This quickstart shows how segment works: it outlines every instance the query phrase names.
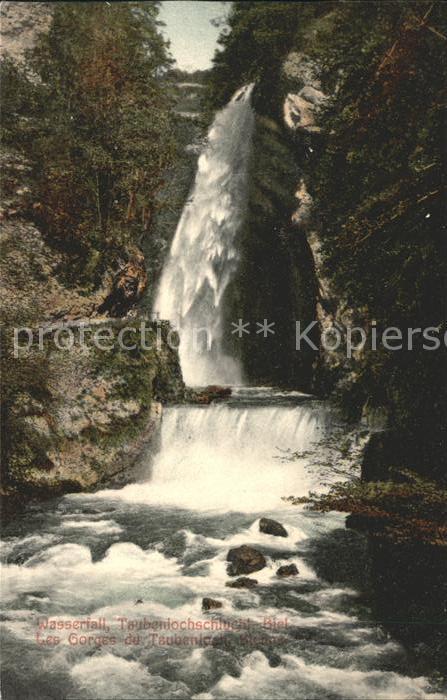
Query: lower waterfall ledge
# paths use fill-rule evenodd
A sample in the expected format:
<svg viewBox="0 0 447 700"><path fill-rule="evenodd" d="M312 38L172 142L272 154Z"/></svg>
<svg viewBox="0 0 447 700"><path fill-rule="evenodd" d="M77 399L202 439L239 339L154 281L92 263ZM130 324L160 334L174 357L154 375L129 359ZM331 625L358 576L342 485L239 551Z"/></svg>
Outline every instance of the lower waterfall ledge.
<svg viewBox="0 0 447 700"><path fill-rule="evenodd" d="M34 396L31 391L23 391L16 399L8 414L9 427L13 436L8 445L8 468L2 484L5 517L10 517L18 507L32 499L45 499L71 492L91 491L108 486L120 486L143 477L150 467L152 457L159 449L163 403L183 401L185 391L176 350L167 343L168 324L154 324L147 325L147 345L131 350L120 349L113 342L110 350L99 349L92 344L82 347L75 342L69 352L55 348L50 335L46 337L45 355L47 378L44 396ZM140 324L139 319L127 318L120 323L115 320L104 320L104 325L115 338L123 323L128 327Z"/></svg>

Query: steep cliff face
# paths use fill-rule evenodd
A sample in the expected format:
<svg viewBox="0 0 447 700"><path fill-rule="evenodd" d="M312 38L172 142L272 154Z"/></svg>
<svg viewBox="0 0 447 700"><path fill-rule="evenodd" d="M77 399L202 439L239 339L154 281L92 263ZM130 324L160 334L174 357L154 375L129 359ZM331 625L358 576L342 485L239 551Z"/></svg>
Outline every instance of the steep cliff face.
<svg viewBox="0 0 447 700"><path fill-rule="evenodd" d="M314 390L338 399L348 416L363 421L373 432L365 453L363 472L366 481L390 478L391 469L413 469L421 475L445 479L445 426L444 389L438 391L436 378L442 376L445 358L442 347L435 353L422 350L420 342L405 347L405 336L410 327L417 329L432 323L434 328L442 329L439 289L442 278L437 270L440 253L445 247L434 221L429 228L424 223L439 216L439 203L429 201L441 191L436 179L428 185L421 177L427 166L413 163L414 142L409 139L410 157L404 163L408 171L404 177L398 159L387 175L377 155L362 150L362 138L367 142L368 129L377 128L378 117L372 124L361 123L361 135L354 141L336 110L337 101L333 94L329 114L339 129L322 134L327 99L321 91L317 65L301 54L290 54L283 68L295 89L285 100L284 113L286 123L295 133L298 146L306 162L297 190L298 207L293 217L298 228L307 237L318 282L317 316L321 336L326 335L314 367ZM378 325L401 328L404 349L396 353L372 344L372 334ZM366 185L356 186L352 163L360 162L369 157L372 167L378 169L376 193L371 193ZM347 203L338 206L335 191L337 158L341 175L353 190L352 199L344 192ZM366 342L362 342L358 331L348 352L348 334L351 328L360 328L365 334ZM361 94L353 113L370 110L364 120L370 119L372 107L368 102L363 108ZM435 149L429 168L437 165L439 154ZM335 224L329 217L338 208L339 221ZM407 243L399 244L406 228L417 233L405 234ZM394 143L405 144L405 138L398 134ZM360 249L366 240L370 255ZM409 292L413 274L414 298ZM416 152L421 159L422 146L416 146ZM393 99L400 99L396 85ZM338 245L331 241L330 236L339 238ZM427 303L433 289L433 304ZM431 257L432 273L426 265ZM402 192L412 183L410 193ZM419 194L429 188L428 195ZM389 147L387 135L384 148Z"/></svg>
<svg viewBox="0 0 447 700"><path fill-rule="evenodd" d="M98 304L104 297L104 291L90 296L83 295L81 290L69 289L58 281L59 256L46 245L39 231L28 222L16 218L3 224L0 298L4 309L2 347L4 354L2 422L2 449L5 469L2 482L3 490L13 504L15 495L46 496L70 490L89 490L104 484L121 483L138 476L138 465L143 458L147 470L149 454L156 450L162 412L162 402L181 400L183 396L183 382L173 342L168 343L169 325L149 322L142 317L111 319L96 314ZM128 350L124 345L136 346Z"/></svg>
<svg viewBox="0 0 447 700"><path fill-rule="evenodd" d="M140 468L147 468L151 456L157 449L163 402L182 400L184 387L175 344L168 324L155 324L135 310L147 284L146 262L138 245L126 242L120 246L95 285L71 273L74 259L69 245L57 245L38 222L42 207L36 184L36 165L8 142L1 152L3 183L0 216L2 223L1 241L2 373L1 425L2 429L2 495L6 496L4 512L7 516L19 501L31 497L47 497L69 491L90 490L105 484L119 484L138 477ZM39 34L49 30L54 5L50 3L11 3L2 4L2 53L20 64L27 49L32 48Z"/></svg>
<svg viewBox="0 0 447 700"><path fill-rule="evenodd" d="M247 379L254 384L275 384L307 390L311 389L315 354L310 346L298 352L295 346L295 325L298 320L304 328L316 318L317 284L311 252L304 233L292 216L296 202L295 198L296 184L300 169L294 153L294 133L279 119L262 113L257 110L249 174L250 182L246 220L238 242L241 259L229 296L233 301L228 310L228 325L241 317L253 329L259 328L256 323L271 322L274 333L263 335L254 332L245 338L243 343L233 340L232 353L239 352ZM312 336L315 341L319 335L315 331Z"/></svg>
<svg viewBox="0 0 447 700"><path fill-rule="evenodd" d="M310 192L312 185L312 164L316 167L323 154L320 136L323 109L329 98L322 92L318 65L303 53L293 52L288 57L283 68L288 81L296 87L296 92L287 94L284 104L284 119L289 129L294 131L299 150L307 161L296 191L297 206L292 217L297 230L306 238L311 254L312 266L316 279L316 317L320 338L326 335L329 340L334 327L345 339L347 329L351 327L369 328L370 322L365 308L351 306L343 296L337 293L324 259L321 223ZM344 412L348 418L360 418L372 433L365 444L364 475L367 480L386 478L391 464L395 461L408 464L414 454L414 444L403 450L396 449L400 441L393 431L389 434L383 435L389 424L389 406L375 403L361 387L361 378L367 362L367 353L362 348L353 349L350 358L346 352L346 345L343 341L339 347L333 347L330 340L326 343L321 343L313 365L312 388L319 394L331 396L341 402Z"/></svg>
<svg viewBox="0 0 447 700"><path fill-rule="evenodd" d="M321 138L323 111L329 97L323 93L319 75L320 70L317 63L303 53L292 52L284 63L283 70L288 82L296 90L287 95L284 104L284 121L295 136L294 146L303 165L301 177L297 184L295 195L296 201L292 220L301 236L305 237L311 254L311 266L316 278L316 314L312 320L319 322L317 338L331 333L331 329L337 328L343 337L349 326L367 327L368 323L365 309L351 306L343 296L337 293L325 263L323 252L323 239L319 214L309 190L312 188L312 168L317 166L323 154ZM362 350L353 350L351 358L346 356L345 344L332 348L333 342L320 343L318 354L314 357L312 384L314 390L323 394L348 392L355 386L362 368L364 357ZM378 427L376 410L374 428ZM369 420L369 412L365 409L365 418Z"/></svg>

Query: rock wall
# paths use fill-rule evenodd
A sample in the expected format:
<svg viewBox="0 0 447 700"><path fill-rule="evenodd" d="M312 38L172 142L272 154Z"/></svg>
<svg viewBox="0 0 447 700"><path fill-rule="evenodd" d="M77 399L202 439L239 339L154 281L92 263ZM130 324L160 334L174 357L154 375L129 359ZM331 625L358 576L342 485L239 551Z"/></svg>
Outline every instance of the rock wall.
<svg viewBox="0 0 447 700"><path fill-rule="evenodd" d="M288 127L295 135L295 148L304 168L296 188L296 208L292 216L294 224L307 241L311 255L317 285L316 300L316 319L318 323L320 337L335 326L344 336L347 327L359 325L367 328L367 320L364 310L350 307L343 298L336 294L330 279L325 269L320 226L308 183L311 178L312 165L321 157L323 147L320 140L322 109L327 101L327 96L322 92L318 66L302 53L292 52L287 59L283 67L285 77L294 88L294 92L288 94L284 102L284 120ZM333 392L342 393L350 391L355 384L363 361L362 352L354 350L350 358L346 357L343 342L341 347L333 350L326 344L321 343L318 355L315 359L313 370L313 388L317 393L326 394ZM370 423L368 406L364 412L365 421Z"/></svg>
<svg viewBox="0 0 447 700"><path fill-rule="evenodd" d="M96 289L83 287L72 279L70 254L52 245L36 224L39 204L34 192L31 166L24 157L10 150L0 154L3 176L2 200L0 209L2 258L0 264L0 300L2 311L1 353L2 357L1 436L3 514L7 516L31 497L44 498L70 491L88 490L136 479L149 469L151 456L157 451L163 403L183 400L184 387L173 335L167 323L153 324L135 310L147 283L146 264L142 252L137 248L127 251L126 262L107 270ZM1 7L2 18L1 29L2 53L19 63L40 34L49 29L54 3L4 2ZM126 326L136 337L136 348L126 349L118 343L119 334ZM93 333L102 333L109 343L92 343ZM140 342L143 323L144 343Z"/></svg>
<svg viewBox="0 0 447 700"><path fill-rule="evenodd" d="M251 332L242 341L233 335L230 354L240 354L247 382L254 384L272 384L309 391L312 381L312 365L315 355L310 348L298 353L295 346L295 322L299 320L305 326L316 318L317 287L311 251L305 236L291 215L295 206L295 184L300 170L293 152L293 132L277 119L260 112L262 105L258 104L249 177L250 182L246 220L239 238L240 265L227 296L233 300L228 309L228 327L239 318L250 323ZM273 324L271 333L260 336L258 323L263 323L264 319Z"/></svg>
<svg viewBox="0 0 447 700"><path fill-rule="evenodd" d="M428 352L419 366L415 362L416 354L401 353L399 373L390 374L386 368L387 358L371 349L371 341L358 349L353 349L350 357L347 351L347 329L359 327L367 334L371 329L371 318L367 307L349 305L341 292L337 293L325 266L322 231L317 210L312 201L312 176L324 157L327 144L320 132L326 98L322 93L318 77L318 67L302 54L290 54L284 66L291 90L284 103L284 120L295 135L295 147L303 165L303 172L296 189L297 206L293 218L298 229L306 238L312 253L314 268L318 283L317 317L320 334L335 328L342 338L338 348L331 349L328 343L322 343L314 366L313 390L320 395L330 396L340 404L346 416L362 422L371 432L363 457L362 474L364 481L382 481L390 478L401 479L397 470L411 469L421 475L445 480L445 427L439 419L446 412L434 386L432 399L427 391L432 377L437 376L436 364L444 360ZM406 382L404 377L412 375L418 366L420 387L414 382ZM420 369L427 372L428 383ZM435 421L429 418L433 409ZM385 381L387 390L381 390Z"/></svg>
<svg viewBox="0 0 447 700"><path fill-rule="evenodd" d="M59 255L47 246L40 232L29 222L16 218L5 222L2 230L1 299L4 316L3 349L6 353L2 418L4 470L2 486L8 502L14 504L19 495L44 497L69 491L93 489L105 484L117 484L138 478L142 468L147 471L151 455L157 450L162 413L162 402L182 400L184 388L174 340L168 323L152 323L137 316L115 319L94 315L105 294L99 291L89 297L78 290L66 288L57 277ZM119 332L129 328L123 342L137 347L128 350L119 345ZM14 328L33 329L34 337L31 343L29 331L21 330L14 350ZM97 343L91 341L95 332L108 341Z"/></svg>
<svg viewBox="0 0 447 700"><path fill-rule="evenodd" d="M19 500L33 496L44 497L74 490L90 490L105 484L119 484L139 477L140 467L147 471L151 455L157 450L162 413L162 402L182 400L184 387L173 335L168 343L169 325L153 323L134 315L123 318L110 318L97 313L108 293L107 285L87 295L83 289L68 288L63 282L63 267L70 262L47 245L41 233L34 225L20 217L19 204L16 200L13 211L6 205L1 235L2 249L0 299L3 312L2 357L3 371L2 423L2 492L6 497L6 516ZM137 340L135 350L121 349L117 341L120 331L127 327ZM98 347L92 340L92 334L103 332L109 342ZM144 346L140 343L142 323L145 332ZM72 335L72 347L65 348L68 335ZM18 341L14 350L14 331ZM86 340L81 345L81 332Z"/></svg>

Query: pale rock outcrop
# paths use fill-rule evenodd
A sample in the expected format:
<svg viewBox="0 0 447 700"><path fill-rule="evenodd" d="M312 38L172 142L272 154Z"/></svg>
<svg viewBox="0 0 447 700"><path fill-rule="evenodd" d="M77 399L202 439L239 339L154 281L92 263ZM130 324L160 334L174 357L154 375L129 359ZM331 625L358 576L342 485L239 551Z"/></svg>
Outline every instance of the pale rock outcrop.
<svg viewBox="0 0 447 700"><path fill-rule="evenodd" d="M287 77L303 85L297 93L289 93L284 103L284 121L291 129L304 131L310 133L317 133L321 130L318 121L318 113L327 98L322 91L320 82L318 78L318 70L316 64L301 53L292 52L282 68Z"/></svg>
<svg viewBox="0 0 447 700"><path fill-rule="evenodd" d="M21 62L26 51L33 48L40 33L48 31L50 26L55 3L51 2L25 2L5 1L0 4L0 55L9 57L16 61Z"/></svg>

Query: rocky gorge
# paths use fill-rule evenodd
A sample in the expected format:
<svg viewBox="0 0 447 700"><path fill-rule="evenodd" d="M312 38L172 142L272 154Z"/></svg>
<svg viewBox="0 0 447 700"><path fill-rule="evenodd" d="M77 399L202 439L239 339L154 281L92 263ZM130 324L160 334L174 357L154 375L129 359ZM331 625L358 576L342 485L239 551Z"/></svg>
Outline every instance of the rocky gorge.
<svg viewBox="0 0 447 700"><path fill-rule="evenodd" d="M2 224L1 301L3 313L2 346L3 359L2 444L4 515L9 518L17 506L32 498L46 498L68 491L98 488L101 484L126 482L138 474L137 463L156 451L159 439L163 402L183 400L184 388L177 353L167 341L170 324L155 324L144 311L133 311L147 289L147 278L143 252L135 245L123 248L103 273L98 284L90 287L70 278L71 253L54 245L39 227L39 213L43 207L36 188L35 165L17 149L4 145L1 158L3 175ZM42 34L50 31L54 3L12 3L2 5L2 56L21 65ZM131 353L117 344L120 328L140 329L141 322L145 325L145 344ZM53 340L58 328L73 335L72 346ZM101 328L110 344L93 343L92 334ZM30 343L30 329L35 335Z"/></svg>
<svg viewBox="0 0 447 700"><path fill-rule="evenodd" d="M124 697L249 700L256 697L430 700L445 697L445 548L447 532L445 473L445 347L427 353L421 336L407 353L378 350L365 343L345 349L352 326L369 338L375 329L427 326L443 330L445 266L441 197L444 187L440 142L444 17L436 3L232 3L226 16L211 70L192 73L173 68L160 27L158 3L12 3L4 3L4 74L2 253L2 490L5 519L1 552L4 589L2 632L7 652L1 686L7 700ZM101 633L73 634L73 623L100 620ZM297 323L310 328L309 342L297 347ZM333 348L324 339L335 329L343 342ZM52 620L58 634L45 636L45 620Z"/></svg>
<svg viewBox="0 0 447 700"><path fill-rule="evenodd" d="M349 419L360 420L370 434L365 450L363 472L366 482L396 478L389 469L412 470L430 477L433 472L443 475L444 443L441 413L439 421L421 422L430 399L430 375L412 408L408 394L412 360L419 364L420 350L396 363L360 344L347 356L345 344L333 351L319 340L333 329L344 339L352 326L369 335L376 322L367 303L355 303L330 267L318 174L333 147L324 125L341 84L331 84L315 35L328 33L337 13L309 14L300 41L309 51L289 50L275 69L280 79L275 94L264 97L262 76L254 90L255 120L245 216L238 235L238 266L226 289L223 324L241 315L247 323L266 317L275 319L275 332L268 343L259 343L256 335L249 335L241 345L233 333L223 339L223 349L242 364L246 381L255 384L274 384L336 399ZM18 150L4 146L3 231L4 249L2 297L6 311L5 332L11 341L13 320L16 326L92 321L107 326L107 318L133 317L132 324L151 317L151 309L157 307L154 281L159 275L172 231L192 182L194 163L204 143L203 83L189 83L177 75L176 131L180 146L176 170L170 170L161 187L161 201L169 197L170 205L154 216L151 242L119 244L94 281L83 282L67 273L74 257L44 233L48 214L36 181L35 165ZM66 449L73 453L77 425L85 438L89 431L114 432L116 420L141 425L147 420L144 435L153 424L151 400L181 400L185 394L175 353L168 350L132 358L132 367L119 366L113 378L103 378L98 357L68 357L54 348L48 356L31 353L30 370L37 377L48 372L49 379L35 389L59 405L57 420L53 411L43 418L41 397L28 399L18 393L18 404L27 408L3 408L19 426L24 418L21 446L12 450L5 427L4 450L11 452L10 476L34 472L30 466L41 459L45 476L42 483L58 483L49 477L56 468L46 452L33 452L40 443L39 424L45 441L66 433ZM3 4L3 53L19 65L51 26L54 8L51 3ZM158 368L142 383L149 391L143 404L129 391L121 408L120 388L129 382L119 374L125 371L146 372L146 365ZM115 459L103 453L104 471L98 461L98 448L88 444L97 473L113 473ZM99 476L71 480L60 459L57 473L68 483L95 484ZM295 322L303 328L312 327L307 344L297 352ZM437 352L425 365L424 371L436 376L444 362ZM99 250L93 249L84 269L86 274L98 267ZM135 200L132 194L125 213L126 225L133 225ZM210 392L193 400L212 401ZM80 464L73 462L71 470L82 473ZM143 207L143 230L148 225ZM100 411L100 395L107 405ZM63 371L67 372L67 385L64 389ZM37 414L29 413L29 405L35 406ZM110 366L106 352L103 367ZM257 286L256 299L249 291ZM81 372L92 378L81 380Z"/></svg>

